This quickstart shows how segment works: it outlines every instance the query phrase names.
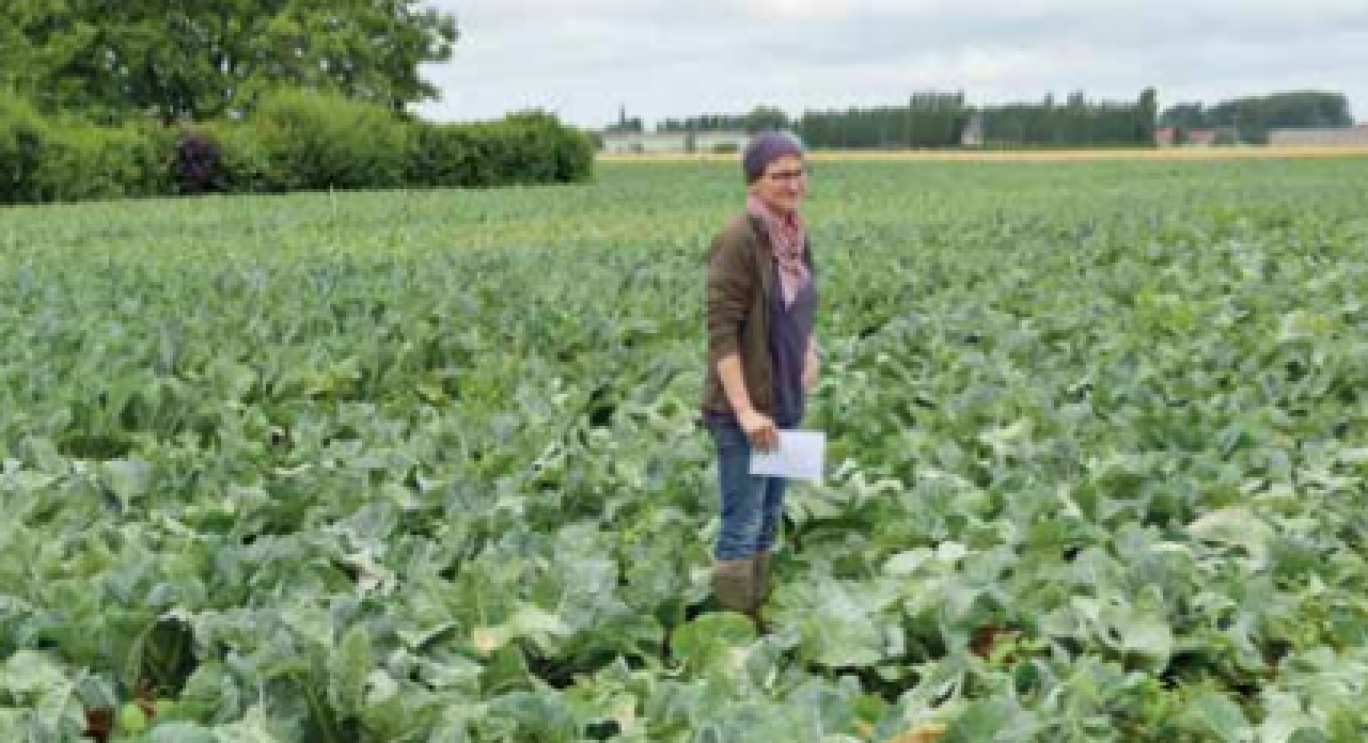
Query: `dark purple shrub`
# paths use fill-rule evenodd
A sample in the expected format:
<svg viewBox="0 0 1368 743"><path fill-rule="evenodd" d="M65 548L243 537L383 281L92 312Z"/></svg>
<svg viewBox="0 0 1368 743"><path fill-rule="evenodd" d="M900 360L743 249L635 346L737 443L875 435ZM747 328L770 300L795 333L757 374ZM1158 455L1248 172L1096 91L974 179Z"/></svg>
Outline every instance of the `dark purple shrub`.
<svg viewBox="0 0 1368 743"><path fill-rule="evenodd" d="M172 168L172 175L179 192L183 194L199 194L224 191L225 187L222 158L218 146L205 133L198 131L189 131L182 134L177 142Z"/></svg>

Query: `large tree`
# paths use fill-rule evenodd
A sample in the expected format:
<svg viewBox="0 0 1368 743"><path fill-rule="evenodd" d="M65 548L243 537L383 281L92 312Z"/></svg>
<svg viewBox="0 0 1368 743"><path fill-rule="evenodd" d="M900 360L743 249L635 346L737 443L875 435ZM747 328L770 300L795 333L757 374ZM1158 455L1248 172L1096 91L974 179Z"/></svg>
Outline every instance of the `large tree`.
<svg viewBox="0 0 1368 743"><path fill-rule="evenodd" d="M178 0L6 0L0 4L0 83L33 99L41 108L77 111L94 119L115 120L141 114L168 120L211 118L244 114L264 90L281 85L325 89L400 110L410 103L434 97L437 91L417 74L420 63L447 60L458 35L454 18L421 6L419 0L216 0L207 3Z"/></svg>

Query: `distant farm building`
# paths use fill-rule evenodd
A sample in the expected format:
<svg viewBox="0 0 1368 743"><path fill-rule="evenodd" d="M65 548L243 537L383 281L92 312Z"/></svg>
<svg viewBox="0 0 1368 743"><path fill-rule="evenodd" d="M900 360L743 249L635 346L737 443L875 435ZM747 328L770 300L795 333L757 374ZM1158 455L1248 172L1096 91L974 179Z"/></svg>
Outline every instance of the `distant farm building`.
<svg viewBox="0 0 1368 743"><path fill-rule="evenodd" d="M1275 129L1270 131L1268 137L1271 146L1368 146L1368 123L1351 127L1286 129Z"/></svg>
<svg viewBox="0 0 1368 743"><path fill-rule="evenodd" d="M1219 130L1215 129L1190 129L1183 132L1183 137L1188 145L1197 146L1212 146L1217 143L1219 135Z"/></svg>
<svg viewBox="0 0 1368 743"><path fill-rule="evenodd" d="M1202 128L1191 129L1177 126L1160 126L1154 130L1154 139L1156 146L1161 147L1192 146L1197 147L1208 147L1223 144L1231 144L1239 140L1234 129Z"/></svg>
<svg viewBox="0 0 1368 743"><path fill-rule="evenodd" d="M985 121L982 113L974 113L969 118L961 134L961 146L968 148L982 147L985 142Z"/></svg>
<svg viewBox="0 0 1368 743"><path fill-rule="evenodd" d="M749 138L748 133L731 131L713 131L693 132L679 131L675 132L604 132L600 134L604 152L610 154L670 154L736 152L743 148Z"/></svg>

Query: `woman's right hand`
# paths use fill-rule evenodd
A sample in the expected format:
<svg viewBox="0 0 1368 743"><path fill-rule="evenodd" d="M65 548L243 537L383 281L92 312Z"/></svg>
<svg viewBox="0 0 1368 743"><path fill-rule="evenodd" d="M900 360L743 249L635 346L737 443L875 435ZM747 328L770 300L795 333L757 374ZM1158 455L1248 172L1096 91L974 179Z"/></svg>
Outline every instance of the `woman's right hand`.
<svg viewBox="0 0 1368 743"><path fill-rule="evenodd" d="M761 451L768 451L778 447L778 432L772 420L766 415L751 410L738 414L738 422L753 447Z"/></svg>

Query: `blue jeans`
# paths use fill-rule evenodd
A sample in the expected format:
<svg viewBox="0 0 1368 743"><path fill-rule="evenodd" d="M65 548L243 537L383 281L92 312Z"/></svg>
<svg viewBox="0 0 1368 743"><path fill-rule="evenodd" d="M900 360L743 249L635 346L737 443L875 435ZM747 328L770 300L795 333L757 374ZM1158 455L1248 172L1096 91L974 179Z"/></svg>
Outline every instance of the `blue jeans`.
<svg viewBox="0 0 1368 743"><path fill-rule="evenodd" d="M721 501L721 528L714 553L717 560L743 559L772 548L783 509L786 478L754 476L749 473L751 446L743 431L737 425L714 422L708 426L718 452L718 471Z"/></svg>

